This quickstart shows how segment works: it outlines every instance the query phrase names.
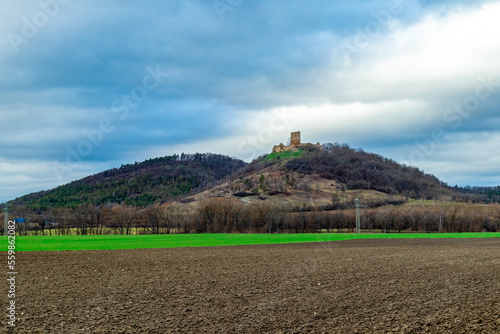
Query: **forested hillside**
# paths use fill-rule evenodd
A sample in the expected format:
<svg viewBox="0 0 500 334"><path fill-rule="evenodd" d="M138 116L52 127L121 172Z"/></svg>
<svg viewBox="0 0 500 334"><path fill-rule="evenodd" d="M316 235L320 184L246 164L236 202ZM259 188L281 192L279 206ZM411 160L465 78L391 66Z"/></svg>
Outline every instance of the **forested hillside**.
<svg viewBox="0 0 500 334"><path fill-rule="evenodd" d="M56 188L52 190L30 194L17 199L13 202L14 206L28 206L34 209L46 210L46 208L75 207L84 203L90 203L96 205L115 203L133 206L145 206L156 202L160 202L190 194L214 185L218 181L233 173L247 164L243 161L225 156L214 154L183 154L151 159L138 163L123 165L119 168L114 168Z"/></svg>
<svg viewBox="0 0 500 334"><path fill-rule="evenodd" d="M391 194L402 194L412 198L432 198L442 194L449 194L453 192L447 185L431 175L424 173L417 168L401 165L394 161L372 153L367 153L360 149L354 149L345 144L325 144L323 150L311 150L304 153L302 157L288 160L285 166L290 170L306 174L316 174L323 178L335 180L345 184L348 189L371 189Z"/></svg>
<svg viewBox="0 0 500 334"><path fill-rule="evenodd" d="M473 186L459 187L455 186L453 189L458 192L464 194L473 201L483 201L489 203L500 203L500 186L496 186L484 187Z"/></svg>
<svg viewBox="0 0 500 334"><path fill-rule="evenodd" d="M401 195L411 198L425 198L430 199L445 195L453 196L458 195L463 196L464 194L442 182L432 175L424 173L417 168L402 165L392 160L373 153L368 153L360 149L354 149L346 144L325 144L321 150L313 147L298 152L294 157L285 154L264 156L257 159L239 172L239 176L250 175L259 176L260 172L273 165L278 165L286 174L309 175L314 175L343 184L346 190L374 190L393 195ZM258 185L258 178L250 183ZM268 189L274 190L272 183Z"/></svg>

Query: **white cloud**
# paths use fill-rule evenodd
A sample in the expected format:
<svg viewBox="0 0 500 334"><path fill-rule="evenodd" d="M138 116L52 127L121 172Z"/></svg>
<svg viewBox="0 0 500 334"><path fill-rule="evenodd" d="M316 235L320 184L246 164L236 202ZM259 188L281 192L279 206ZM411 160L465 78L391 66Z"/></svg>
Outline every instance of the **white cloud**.
<svg viewBox="0 0 500 334"><path fill-rule="evenodd" d="M446 17L428 16L415 25L397 30L387 35L372 41L366 48L361 50L359 61L343 69L338 73L332 73L331 79L339 90L338 96L354 100L363 99L379 100L411 98L420 99L432 99L453 94L466 94L476 85L478 76L496 74L500 76L500 44L495 42L500 28L500 2L487 4L475 11L461 11L450 14Z"/></svg>
<svg viewBox="0 0 500 334"><path fill-rule="evenodd" d="M433 174L444 181L452 185L458 184L462 186L469 185L493 185L500 184L500 175L497 168L500 164L500 157L497 153L500 140L500 133L490 132L478 132L476 133L452 133L444 137L444 142L434 146L428 141L423 142L420 151L425 154L419 156L419 167L425 171ZM416 147L405 147L398 150L401 155L407 157L409 152Z"/></svg>

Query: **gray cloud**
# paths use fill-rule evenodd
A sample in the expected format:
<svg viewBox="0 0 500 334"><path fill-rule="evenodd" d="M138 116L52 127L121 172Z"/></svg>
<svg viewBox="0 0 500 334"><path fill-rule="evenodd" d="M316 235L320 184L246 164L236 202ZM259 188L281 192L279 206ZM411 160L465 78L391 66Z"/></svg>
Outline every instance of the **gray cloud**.
<svg viewBox="0 0 500 334"><path fill-rule="evenodd" d="M0 121L2 125L0 155L6 165L28 161L33 168L31 178L42 179L47 188L61 183L57 175L38 174L36 164L65 163L69 148L76 150L105 119L113 126L81 161L65 175L65 181L79 177L92 166L107 166L127 159L139 151L154 154L154 147L195 147L201 143L215 140L211 151L227 150L223 143L266 127L265 117L254 123L252 119L256 113L265 115L277 108L289 107L309 111L309 119L288 125L306 128L322 141L344 141L376 151L397 152L404 146L411 151L414 142L428 139L434 128L444 128L447 133L496 132L500 89L496 91L470 116L462 119L457 129L443 118L448 107L474 93L478 76L494 75L500 81L497 49L484 43L471 44L481 66L469 67L470 59L468 53L452 54L438 53L438 46L446 42L458 50L460 45L441 37L487 5L496 5L499 1L401 1L401 10L385 24L383 16L391 7L392 1L334 1L314 0L303 4L286 1L244 1L221 19L210 1L174 1L124 2L112 1L87 3L72 1L53 7L43 6L37 1L1 2L0 7ZM113 111L114 102L143 84L149 66L170 74L125 116ZM352 44L372 24L379 24L376 33L368 37L347 62L341 45ZM40 185L15 179L20 189L39 190ZM488 36L492 32L470 27L456 32L466 35L468 31ZM13 196L11 189L0 193L0 201ZM396 113L399 107L412 109L409 116ZM36 19L43 18L45 12L48 21L36 27ZM29 37L22 33L30 30L29 25L35 25L35 30ZM259 152L274 143L263 141ZM12 41L16 35L24 39L19 45ZM429 60L425 50L437 50ZM277 140L284 134L274 132L272 140ZM239 155L240 151L227 149L228 154ZM464 36L465 41L475 41L474 36ZM428 156L425 163L435 160L437 156ZM57 0L44 0L44 4L54 4ZM313 110L330 105L322 112Z"/></svg>

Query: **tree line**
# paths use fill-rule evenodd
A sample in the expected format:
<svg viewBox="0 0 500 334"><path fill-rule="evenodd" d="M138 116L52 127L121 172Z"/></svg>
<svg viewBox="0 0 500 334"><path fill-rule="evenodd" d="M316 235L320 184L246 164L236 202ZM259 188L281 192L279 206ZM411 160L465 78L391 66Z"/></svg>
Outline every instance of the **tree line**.
<svg viewBox="0 0 500 334"><path fill-rule="evenodd" d="M292 206L284 206L265 201L247 204L228 198L210 198L203 200L196 208L175 202L144 208L137 208L120 205L97 206L90 204L82 204L75 208L64 208L52 209L40 214L17 211L10 216L27 217L27 224L17 224L19 234L84 235L115 234L127 235L132 234L208 233L309 233L332 232L353 232L355 228L355 209L329 210L297 210ZM500 208L498 204L492 205L452 202L447 199L428 203L417 201L404 204L379 207L362 206L361 213L362 229L366 231L391 233L396 232L493 232L500 231Z"/></svg>

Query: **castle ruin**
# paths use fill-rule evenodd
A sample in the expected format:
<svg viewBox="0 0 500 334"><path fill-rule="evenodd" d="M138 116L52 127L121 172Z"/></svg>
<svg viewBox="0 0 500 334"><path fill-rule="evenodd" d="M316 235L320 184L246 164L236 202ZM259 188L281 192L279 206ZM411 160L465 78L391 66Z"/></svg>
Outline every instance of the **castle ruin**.
<svg viewBox="0 0 500 334"><path fill-rule="evenodd" d="M297 147L301 144L301 140L300 131L296 131L298 132L292 132L291 135L291 146L296 148Z"/></svg>
<svg viewBox="0 0 500 334"><path fill-rule="evenodd" d="M301 135L300 131L296 131L298 132L292 132L291 134L291 138L290 145L286 146L282 143L273 147L272 153L277 153L287 151L295 151L299 149L307 148L308 147L312 147L321 148L321 144L318 142L316 145L308 143L302 143L301 140Z"/></svg>

